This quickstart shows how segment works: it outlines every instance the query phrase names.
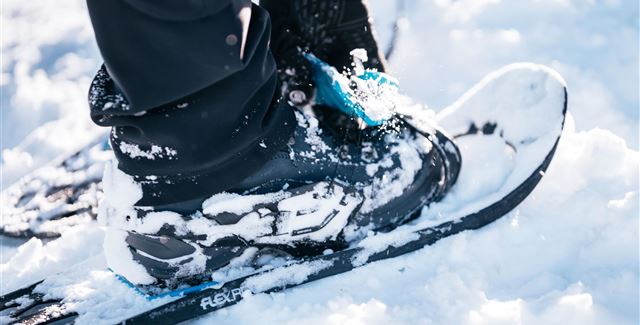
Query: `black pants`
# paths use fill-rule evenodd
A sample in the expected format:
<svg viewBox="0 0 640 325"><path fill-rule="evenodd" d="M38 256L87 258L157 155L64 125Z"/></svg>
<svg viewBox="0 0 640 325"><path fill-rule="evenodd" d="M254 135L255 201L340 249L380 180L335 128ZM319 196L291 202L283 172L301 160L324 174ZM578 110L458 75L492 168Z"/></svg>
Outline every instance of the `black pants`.
<svg viewBox="0 0 640 325"><path fill-rule="evenodd" d="M161 205L199 198L228 189L258 169L287 143L296 124L292 108L279 98L275 62L269 49L270 21L266 11L247 0L87 0L90 15L104 64L91 85L89 96L92 119L99 125L112 127L110 140L121 170L135 178L142 185L144 196L137 205Z"/></svg>

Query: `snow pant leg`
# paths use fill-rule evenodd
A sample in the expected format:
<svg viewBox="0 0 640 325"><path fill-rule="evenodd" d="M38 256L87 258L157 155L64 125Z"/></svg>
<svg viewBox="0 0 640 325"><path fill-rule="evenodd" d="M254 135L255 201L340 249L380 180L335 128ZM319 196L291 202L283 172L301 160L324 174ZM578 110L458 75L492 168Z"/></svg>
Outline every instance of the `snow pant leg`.
<svg viewBox="0 0 640 325"><path fill-rule="evenodd" d="M137 204L143 206L168 204L200 198L228 189L256 171L288 142L296 124L292 108L276 96L277 83L275 62L269 49L270 21L266 11L247 0L186 1L164 0L87 0L91 20L104 63L91 85L89 96L92 120L99 125L111 127L110 140L121 170L130 175L143 187L143 197Z"/></svg>

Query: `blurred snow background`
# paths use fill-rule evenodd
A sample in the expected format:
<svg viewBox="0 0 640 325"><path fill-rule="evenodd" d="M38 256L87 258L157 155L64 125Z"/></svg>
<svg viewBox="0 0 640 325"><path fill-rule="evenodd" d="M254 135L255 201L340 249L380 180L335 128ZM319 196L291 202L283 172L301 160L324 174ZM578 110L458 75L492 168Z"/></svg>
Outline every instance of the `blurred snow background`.
<svg viewBox="0 0 640 325"><path fill-rule="evenodd" d="M638 0L450 0L415 1L404 1L407 15L408 29L400 39L397 55L391 62L392 72L402 81L405 91L435 109L446 106L488 72L512 62L530 61L547 65L559 71L568 82L572 112L579 130L587 130L597 127L608 129L625 140L630 148L638 150L638 88ZM389 26L398 1L372 0L374 12L378 21L378 29L384 40L389 38Z"/></svg>
<svg viewBox="0 0 640 325"><path fill-rule="evenodd" d="M93 74L99 68L100 60L84 1L68 0L51 2L39 1L2 0L1 21L1 59L2 69L0 77L0 139L2 179L1 188L6 188L23 175L63 153L70 152L88 142L99 130L89 119L87 99L88 87Z"/></svg>
<svg viewBox="0 0 640 325"><path fill-rule="evenodd" d="M486 229L456 236L419 252L280 294L256 296L233 308L205 318L202 323L354 323L367 324L412 323L529 324L533 323L634 324L639 323L638 270L638 172L639 166L638 109L638 1L632 0L405 0L407 20L390 67L410 95L434 109L444 108L489 71L515 61L531 61L555 67L568 81L571 118L557 154L539 189L516 211ZM100 130L89 122L86 94L91 77L101 64L83 0L32 1L1 0L0 150L1 188L5 188L26 173L91 140ZM19 243L2 238L0 286L24 284L45 274L62 270L74 261L100 252L101 231L80 229L56 241L42 244L36 239L16 250ZM388 41L398 1L371 0L377 27L384 44Z"/></svg>

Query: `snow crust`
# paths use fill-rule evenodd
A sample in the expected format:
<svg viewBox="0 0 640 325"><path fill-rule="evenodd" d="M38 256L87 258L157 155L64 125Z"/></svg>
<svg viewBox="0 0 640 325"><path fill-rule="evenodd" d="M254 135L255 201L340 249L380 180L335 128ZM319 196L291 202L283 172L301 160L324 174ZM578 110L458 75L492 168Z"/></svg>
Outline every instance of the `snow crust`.
<svg viewBox="0 0 640 325"><path fill-rule="evenodd" d="M294 242L311 242L322 243L329 240L335 240L347 223L354 210L361 204L362 200L360 196L346 192L340 185L321 182L300 193L283 191L261 195L251 195L243 196L226 193L217 194L203 203L203 214L199 212L190 216L184 216L170 211L149 212L143 217L139 218L131 203L116 199L114 204L109 196L102 202L99 219L107 227L104 244L105 257L108 265L113 271L135 284L151 284L155 281L141 265L135 261L125 240L128 231L155 236L164 226L172 226L177 236L196 238L182 240L195 248L195 252L183 257L161 261L179 267L178 276L188 276L204 273L208 256L203 251L203 247L212 247L217 240L227 237L236 236L245 241L266 244L290 245ZM140 189L129 176L116 169L109 169L105 176L107 182L123 181L124 198L136 198L136 194ZM235 224L219 224L213 219L218 213L237 213L242 217ZM267 208L256 208L260 204L273 203L277 205L277 215ZM250 260L250 255L239 259ZM313 231L307 231L316 227L320 228ZM152 258L143 252L139 253Z"/></svg>
<svg viewBox="0 0 640 325"><path fill-rule="evenodd" d="M222 193L216 194L207 199L203 204L203 213L211 215L216 215L222 213L244 214L250 212L255 205L274 202L280 199L284 198L282 192L275 192L277 193L262 195L241 195L233 193Z"/></svg>
<svg viewBox="0 0 640 325"><path fill-rule="evenodd" d="M276 269L254 278L249 279L242 284L242 286L254 292L259 292L273 287L274 285L279 286L283 286L302 283L303 281L307 280L309 276L314 274L325 268L329 267L333 264L328 261L316 261L314 262L303 263L284 268Z"/></svg>
<svg viewBox="0 0 640 325"><path fill-rule="evenodd" d="M162 158L166 155L170 159L177 155L177 151L169 147L161 147L153 144L149 150L145 150L141 149L138 145L127 143L121 140L119 148L121 152L127 155L132 158L138 158L140 157L151 160L155 160L155 157Z"/></svg>
<svg viewBox="0 0 640 325"><path fill-rule="evenodd" d="M408 1L410 27L398 45L398 55L390 64L410 95L437 108L448 104L485 74L510 61L531 60L547 63L566 77L570 90L570 116L556 156L539 187L517 210L483 230L460 234L420 251L282 293L251 296L239 305L193 322L206 324L262 323L461 324L637 324L639 318L638 221L639 210L638 95L638 32L637 28L638 6L637 1L560 1L441 0L435 1ZM59 139L90 139L97 129L89 123L86 112L86 86L100 62L82 0L63 0L52 2L3 1L2 80L2 157L3 189L22 175L63 152L69 152L82 144ZM41 290L64 295L77 302L73 308L88 312L78 323L111 323L149 307L149 303L122 285L106 270L105 257L102 252L103 228L82 226L65 232L61 238L47 243L36 239L24 243L1 238L0 292L5 293L60 271L73 271L70 275L52 278ZM509 165L511 153L489 137L462 146L471 154L478 154L477 146L487 146L500 164ZM371 1L383 39L395 2ZM489 182L489 177L480 173L465 178L472 182ZM435 222L439 216L426 213L419 222ZM472 201L471 192L456 190L458 197ZM481 167L492 160L481 156L477 162ZM505 179L497 180L490 187L504 186Z"/></svg>

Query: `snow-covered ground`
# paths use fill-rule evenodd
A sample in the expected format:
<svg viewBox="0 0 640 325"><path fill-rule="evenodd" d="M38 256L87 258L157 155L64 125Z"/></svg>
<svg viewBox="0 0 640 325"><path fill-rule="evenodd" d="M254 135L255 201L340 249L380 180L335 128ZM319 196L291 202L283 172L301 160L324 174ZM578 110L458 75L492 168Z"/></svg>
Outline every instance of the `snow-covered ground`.
<svg viewBox="0 0 640 325"><path fill-rule="evenodd" d="M448 105L485 74L513 61L534 61L557 69L568 82L570 119L554 161L538 189L519 209L485 229L452 237L421 251L282 293L254 296L234 307L202 319L200 323L341 323L381 324L534 323L637 324L639 320L639 207L638 184L640 161L638 131L638 2L634 0L433 0L407 1L408 27L402 35L390 68L410 95L437 110ZM60 154L81 146L100 131L89 122L86 95L90 79L100 63L83 0L34 1L6 0L1 1L1 39L0 123L2 188ZM79 228L48 244L35 239L17 249L22 242L1 238L0 294L101 253L102 230L94 228ZM395 10L395 1L371 0L379 32L385 42Z"/></svg>
<svg viewBox="0 0 640 325"><path fill-rule="evenodd" d="M534 0L518 1L496 0L448 0L418 1L404 0L409 23L407 31L400 40L397 55L391 63L392 73L400 79L405 90L434 109L445 107L487 73L509 63L523 61L531 61L547 65L559 71L567 81L571 95L571 106L578 130L589 130L597 127L607 129L625 140L629 148L639 150L638 123L640 111L638 107L638 0ZM373 0L374 13L379 20L378 29L383 39L387 39L396 1Z"/></svg>

